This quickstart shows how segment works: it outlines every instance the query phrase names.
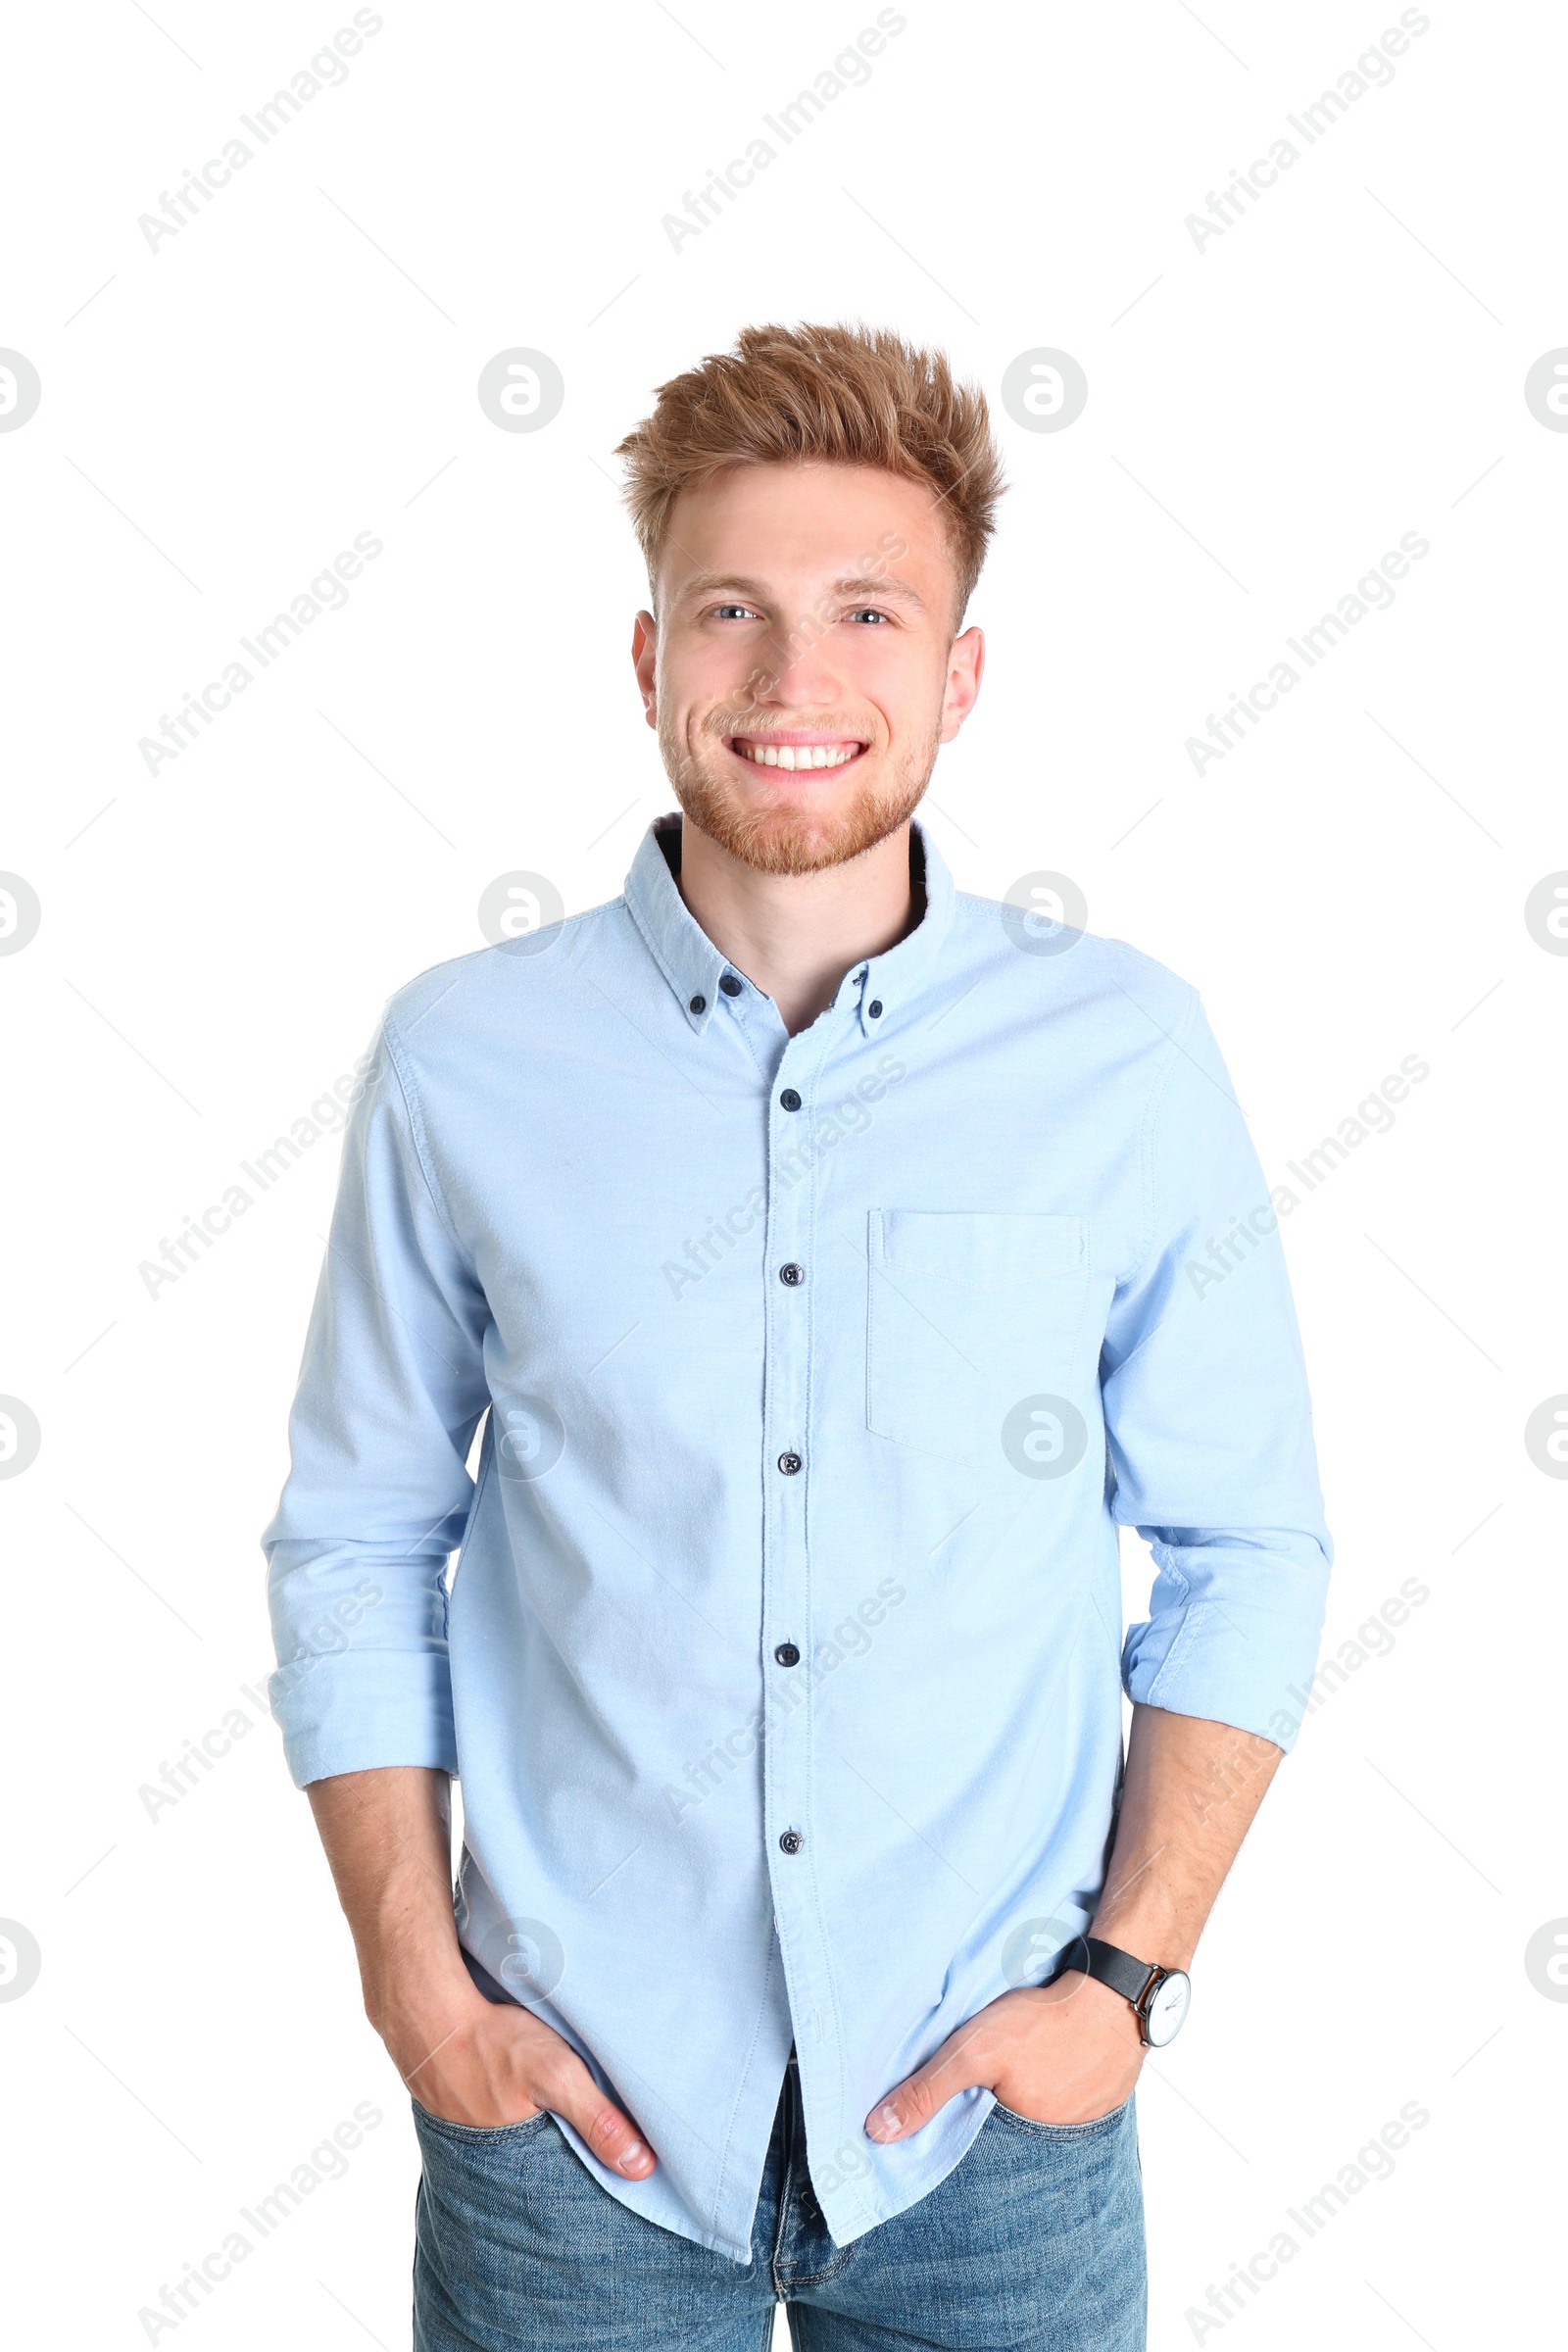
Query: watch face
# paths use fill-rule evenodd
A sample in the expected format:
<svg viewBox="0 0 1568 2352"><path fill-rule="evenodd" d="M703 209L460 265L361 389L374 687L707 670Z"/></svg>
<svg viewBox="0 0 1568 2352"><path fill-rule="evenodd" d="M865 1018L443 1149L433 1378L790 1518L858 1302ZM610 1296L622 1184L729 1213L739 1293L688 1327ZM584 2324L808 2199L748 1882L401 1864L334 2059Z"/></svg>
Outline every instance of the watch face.
<svg viewBox="0 0 1568 2352"><path fill-rule="evenodd" d="M1165 1977L1149 2001L1145 2013L1147 2036L1150 2046L1159 2047L1171 2042L1184 2021L1190 2004L1191 1992L1190 1980L1184 1971L1173 1971Z"/></svg>

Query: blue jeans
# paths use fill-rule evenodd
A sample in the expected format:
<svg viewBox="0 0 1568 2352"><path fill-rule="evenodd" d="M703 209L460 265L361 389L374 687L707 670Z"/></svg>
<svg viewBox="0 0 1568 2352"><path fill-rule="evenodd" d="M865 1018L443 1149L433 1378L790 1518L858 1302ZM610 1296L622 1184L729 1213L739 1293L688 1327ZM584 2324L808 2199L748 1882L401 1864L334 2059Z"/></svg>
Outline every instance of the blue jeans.
<svg viewBox="0 0 1568 2352"><path fill-rule="evenodd" d="M1147 2303L1143 2205L1134 2100L1084 2126L1042 2125L997 2105L958 2166L924 2199L842 2248L826 2232L807 2174L797 2069L788 2065L762 2180L749 2264L744 2266L642 2219L598 2185L547 2113L514 2126L486 2130L446 2123L414 2104L423 2167L416 2207L414 2352L767 2352L777 2301L784 2298L797 2352L1145 2352Z"/></svg>

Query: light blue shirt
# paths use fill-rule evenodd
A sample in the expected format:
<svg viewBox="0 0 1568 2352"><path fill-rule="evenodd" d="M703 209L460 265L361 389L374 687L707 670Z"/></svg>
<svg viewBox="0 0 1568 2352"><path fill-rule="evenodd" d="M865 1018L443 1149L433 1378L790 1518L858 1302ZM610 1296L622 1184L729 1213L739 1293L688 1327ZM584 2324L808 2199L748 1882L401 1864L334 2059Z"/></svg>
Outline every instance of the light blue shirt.
<svg viewBox="0 0 1568 2352"><path fill-rule="evenodd" d="M993 2101L971 2089L910 2139L881 2147L861 2128L876 2101L1009 1984L1038 1981L1096 1907L1121 1781L1122 1696L1292 1742L1315 1659L1329 1563L1301 1354L1270 1196L1195 989L1131 948L956 891L926 828L912 828L925 910L907 938L847 973L831 1005L799 1035L699 929L677 890L678 822L645 836L620 900L436 967L394 996L345 1141L341 1187L290 1428L293 1468L265 1539L280 1668L271 1690L295 1782L397 1764L461 1774L465 1832L456 1912L466 1951L567 2040L650 2137L660 2167L630 2182L566 2136L605 2189L656 2223L743 2261L790 2043L797 2043L812 2184L840 2244L924 2197L963 2156ZM1118 1525L1150 1540L1156 1568L1148 1620L1122 1631Z"/></svg>

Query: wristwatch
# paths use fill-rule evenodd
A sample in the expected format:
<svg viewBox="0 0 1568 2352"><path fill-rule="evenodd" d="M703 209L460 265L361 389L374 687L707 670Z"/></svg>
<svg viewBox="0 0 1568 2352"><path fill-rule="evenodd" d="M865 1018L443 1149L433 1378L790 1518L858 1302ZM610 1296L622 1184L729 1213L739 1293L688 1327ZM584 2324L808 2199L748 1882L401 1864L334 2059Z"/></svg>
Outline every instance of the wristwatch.
<svg viewBox="0 0 1568 2352"><path fill-rule="evenodd" d="M1138 2019L1141 2038L1146 2047L1162 2047L1173 2039L1187 2016L1191 1998L1191 1984L1188 1973L1140 1960L1114 1945L1095 1937L1079 1936L1067 1947L1057 1974L1076 1968L1119 1993L1130 2003Z"/></svg>

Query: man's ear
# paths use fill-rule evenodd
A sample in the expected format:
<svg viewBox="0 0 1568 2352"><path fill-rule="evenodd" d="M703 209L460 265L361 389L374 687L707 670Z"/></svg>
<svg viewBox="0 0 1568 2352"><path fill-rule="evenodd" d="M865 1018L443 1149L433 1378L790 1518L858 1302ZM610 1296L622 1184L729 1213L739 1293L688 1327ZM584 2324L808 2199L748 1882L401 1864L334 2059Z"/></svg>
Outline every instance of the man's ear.
<svg viewBox="0 0 1568 2352"><path fill-rule="evenodd" d="M985 647L983 632L977 627L970 627L955 640L949 653L940 740L945 743L953 741L977 700L984 668Z"/></svg>
<svg viewBox="0 0 1568 2352"><path fill-rule="evenodd" d="M657 729L657 624L653 614L645 610L639 612L634 620L631 650L635 675L644 706L646 722Z"/></svg>

